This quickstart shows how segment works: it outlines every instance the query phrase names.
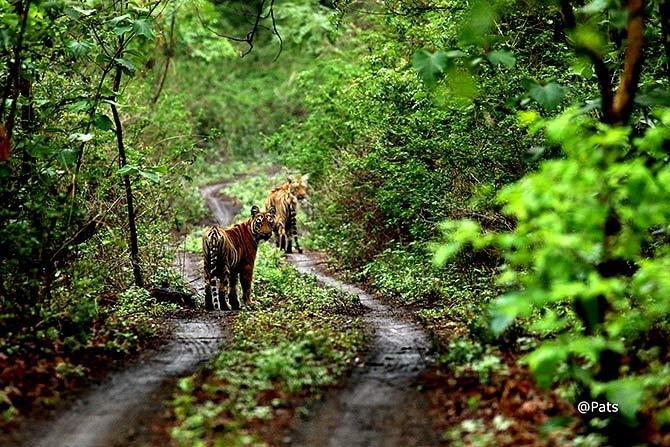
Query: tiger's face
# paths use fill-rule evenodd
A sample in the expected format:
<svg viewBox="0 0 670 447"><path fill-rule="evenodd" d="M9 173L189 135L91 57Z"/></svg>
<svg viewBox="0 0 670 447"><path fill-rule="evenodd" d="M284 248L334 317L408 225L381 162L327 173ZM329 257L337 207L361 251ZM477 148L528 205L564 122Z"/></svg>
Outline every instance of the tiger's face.
<svg viewBox="0 0 670 447"><path fill-rule="evenodd" d="M252 220L250 228L253 236L256 242L263 240L268 241L272 236L275 223L275 207L270 207L270 209L265 212L261 212L258 206L254 205L251 209Z"/></svg>
<svg viewBox="0 0 670 447"><path fill-rule="evenodd" d="M289 177L290 187L290 192L299 200L304 200L308 198L308 175L303 175L302 177L295 179Z"/></svg>

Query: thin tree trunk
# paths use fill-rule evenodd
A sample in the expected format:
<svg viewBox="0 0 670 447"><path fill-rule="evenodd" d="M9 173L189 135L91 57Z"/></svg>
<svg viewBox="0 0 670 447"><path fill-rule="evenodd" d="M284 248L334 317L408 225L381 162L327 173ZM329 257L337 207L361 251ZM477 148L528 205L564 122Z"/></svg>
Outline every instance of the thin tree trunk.
<svg viewBox="0 0 670 447"><path fill-rule="evenodd" d="M16 11L21 17L21 22L16 44L14 48L14 55L6 82L3 95L2 102L0 105L0 120L4 114L6 100L11 96L12 100L11 107L6 122L6 137L8 142L11 141L19 93L19 80L21 64L21 54L23 47L23 43L30 7L31 0L26 0L25 5L21 2L17 2L16 7Z"/></svg>
<svg viewBox="0 0 670 447"><path fill-rule="evenodd" d="M661 23L662 38L665 52L666 59L665 63L666 71L666 76L670 82L670 0L664 0L659 6L659 12Z"/></svg>
<svg viewBox="0 0 670 447"><path fill-rule="evenodd" d="M123 177L125 189L127 205L127 209L130 237L131 261L135 285L142 288L144 284L140 265L137 232L131 184L129 175L125 174ZM113 90L114 95L110 104L114 122L119 156L119 168L126 166L126 156L123 138L123 131L116 104L116 100L118 96L119 92L122 74L122 69L120 65L117 65L114 80ZM119 43L123 46L122 37Z"/></svg>

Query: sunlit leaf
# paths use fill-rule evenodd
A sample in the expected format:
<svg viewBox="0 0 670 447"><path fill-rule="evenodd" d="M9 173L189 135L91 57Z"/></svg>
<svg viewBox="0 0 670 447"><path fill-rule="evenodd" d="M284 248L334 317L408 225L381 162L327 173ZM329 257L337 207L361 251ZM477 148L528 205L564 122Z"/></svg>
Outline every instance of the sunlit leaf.
<svg viewBox="0 0 670 447"><path fill-rule="evenodd" d="M644 393L643 383L635 378L631 378L607 383L605 387L607 399L611 402L617 404L620 413L625 419L628 424L632 426L637 426L638 422L636 416L642 405Z"/></svg>
<svg viewBox="0 0 670 447"><path fill-rule="evenodd" d="M116 174L122 176L131 175L135 175L139 173L139 169L138 167L134 165L126 164L127 165L123 166L117 170Z"/></svg>
<svg viewBox="0 0 670 447"><path fill-rule="evenodd" d="M142 176L154 182L158 183L160 179L160 175L156 172L152 171L148 171L140 170L139 173Z"/></svg>
<svg viewBox="0 0 670 447"><path fill-rule="evenodd" d="M114 60L126 70L131 73L135 71L135 66L133 62L126 58L115 58Z"/></svg>
<svg viewBox="0 0 670 447"><path fill-rule="evenodd" d="M117 26L121 23L131 18L129 14L123 14L125 15L118 16L111 19L106 23L108 23L113 26Z"/></svg>
<svg viewBox="0 0 670 447"><path fill-rule="evenodd" d="M94 135L90 133L75 133L70 135L70 140L74 141L87 142L93 139Z"/></svg>
<svg viewBox="0 0 670 447"><path fill-rule="evenodd" d="M66 148L61 150L57 157L59 161L63 164L67 166L71 166L75 164L78 156L78 150L71 148Z"/></svg>
<svg viewBox="0 0 670 447"><path fill-rule="evenodd" d="M610 0L593 0L584 6L577 9L577 13L578 12L585 14L592 14L601 12L605 10L610 4Z"/></svg>

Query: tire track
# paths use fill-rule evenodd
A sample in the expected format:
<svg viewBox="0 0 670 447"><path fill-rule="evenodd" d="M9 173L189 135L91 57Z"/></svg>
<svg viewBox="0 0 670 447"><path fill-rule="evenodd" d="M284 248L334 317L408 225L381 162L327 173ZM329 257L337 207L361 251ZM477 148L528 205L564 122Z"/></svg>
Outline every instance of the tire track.
<svg viewBox="0 0 670 447"><path fill-rule="evenodd" d="M380 302L361 289L324 273L319 267L319 262L308 254L290 254L287 259L302 273L313 275L322 284L343 290L358 296L362 304L368 311L363 317L367 328L372 334L369 351L362 367L354 371L345 388L331 393L321 405L317 407L312 417L295 428L291 445L302 447L359 447L370 446L399 447L413 447L439 445L439 441L433 429L428 416L429 405L413 383L430 363L429 353L431 345L425 333L415 324L402 317L396 309Z"/></svg>

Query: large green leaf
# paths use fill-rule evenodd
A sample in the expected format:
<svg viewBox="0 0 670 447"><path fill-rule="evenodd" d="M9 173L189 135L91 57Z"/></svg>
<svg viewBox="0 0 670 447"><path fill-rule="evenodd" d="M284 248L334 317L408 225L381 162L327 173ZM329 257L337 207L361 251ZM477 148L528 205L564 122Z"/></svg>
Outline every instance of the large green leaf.
<svg viewBox="0 0 670 447"><path fill-rule="evenodd" d="M138 35L148 39L152 39L155 38L155 34L151 25L147 20L143 19L138 19L133 21L132 28L134 32Z"/></svg>
<svg viewBox="0 0 670 447"><path fill-rule="evenodd" d="M126 58L115 58L114 60L120 65L124 68L123 69L129 73L133 73L135 70L135 66L133 62Z"/></svg>
<svg viewBox="0 0 670 447"><path fill-rule="evenodd" d="M537 349L526 356L525 359L539 386L546 389L552 384L555 378L558 367L567 357L567 350L561 345L557 343L548 343L541 346Z"/></svg>
<svg viewBox="0 0 670 447"><path fill-rule="evenodd" d="M67 46L71 53L76 57L82 57L89 53L92 48L92 44L87 41L70 40L67 44Z"/></svg>
<svg viewBox="0 0 670 447"><path fill-rule="evenodd" d="M103 114L94 114L93 121L93 125L97 128L104 131L108 131L113 128L113 124L110 118Z"/></svg>
<svg viewBox="0 0 670 447"><path fill-rule="evenodd" d="M530 96L542 107L547 110L552 110L557 108L565 94L564 88L555 82L550 82L544 85L532 82L528 89Z"/></svg>
<svg viewBox="0 0 670 447"><path fill-rule="evenodd" d="M440 51L433 53L423 50L414 53L413 64L419 75L425 82L430 83L434 82L442 75L449 64L449 60L444 52Z"/></svg>
<svg viewBox="0 0 670 447"><path fill-rule="evenodd" d="M66 166L70 166L74 165L77 159L78 153L77 149L71 148L66 148L59 152L57 157L60 162Z"/></svg>
<svg viewBox="0 0 670 447"><path fill-rule="evenodd" d="M632 378L609 382L605 387L607 399L612 403L617 404L620 413L629 425L636 426L638 423L636 415L643 403L644 391L643 383L640 379Z"/></svg>

